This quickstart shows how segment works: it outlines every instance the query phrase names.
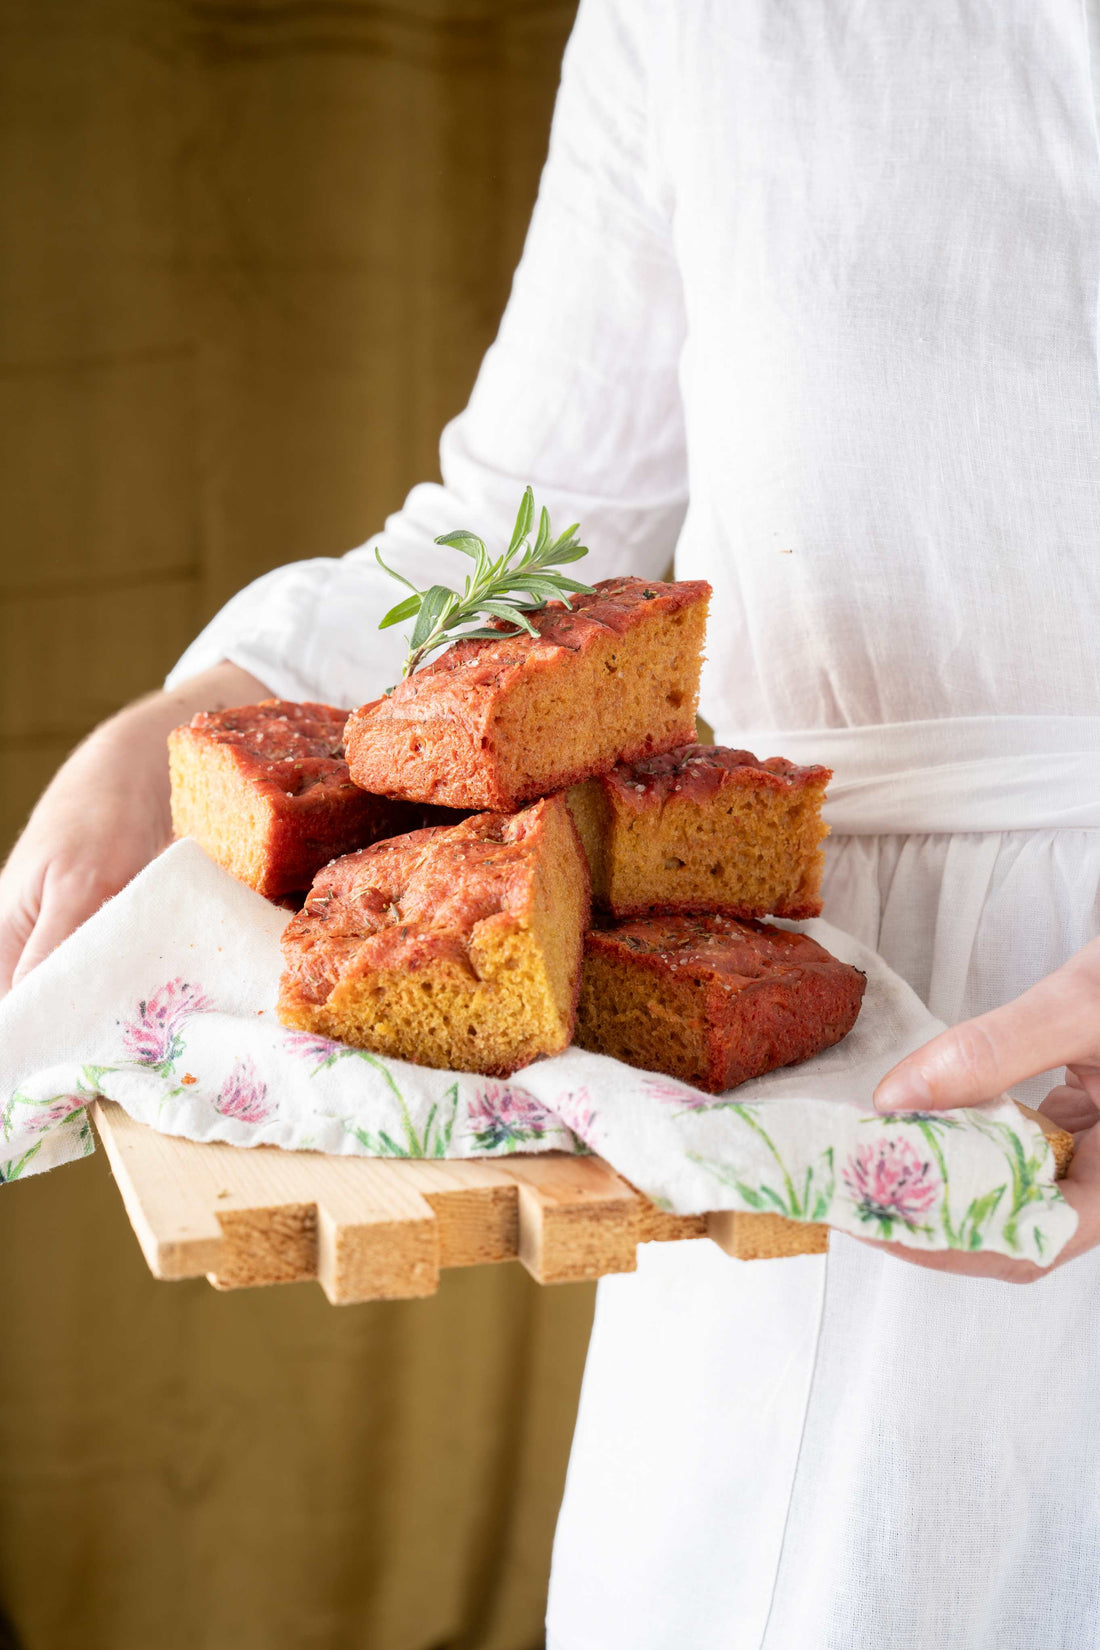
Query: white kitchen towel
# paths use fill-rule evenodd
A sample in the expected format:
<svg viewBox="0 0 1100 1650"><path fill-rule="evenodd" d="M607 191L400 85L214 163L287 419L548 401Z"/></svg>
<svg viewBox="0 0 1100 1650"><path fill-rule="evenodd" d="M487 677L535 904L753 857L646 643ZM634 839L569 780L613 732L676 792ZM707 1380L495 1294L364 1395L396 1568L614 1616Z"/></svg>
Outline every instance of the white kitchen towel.
<svg viewBox="0 0 1100 1650"><path fill-rule="evenodd" d="M876 1080L897 1060L942 1028L907 985L874 953L823 921L802 925L834 954L866 971L868 985L861 1017L844 1042L798 1067L774 1072L718 1097L576 1048L529 1066L508 1082L422 1068L281 1027L275 1013L284 912L228 877L192 842L181 842L155 861L0 1003L0 1180L15 1180L89 1153L94 1148L85 1103L100 1093L156 1129L194 1139L352 1155L467 1157L553 1150L597 1152L662 1208L686 1215L721 1208L768 1211L925 1248L989 1249L1048 1263L1071 1235L1077 1218L1055 1188L1053 1155L1041 1130L1006 1100L962 1112L879 1117L870 1106Z"/></svg>

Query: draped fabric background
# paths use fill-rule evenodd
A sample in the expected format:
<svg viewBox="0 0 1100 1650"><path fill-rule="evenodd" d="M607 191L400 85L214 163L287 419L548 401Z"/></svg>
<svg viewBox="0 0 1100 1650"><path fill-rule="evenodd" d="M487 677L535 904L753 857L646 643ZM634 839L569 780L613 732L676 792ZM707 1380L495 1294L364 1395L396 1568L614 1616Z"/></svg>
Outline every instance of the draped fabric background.
<svg viewBox="0 0 1100 1650"><path fill-rule="evenodd" d="M39 788L83 730L159 679L203 620L247 579L290 558L341 552L373 531L415 481L435 474L439 427L462 404L504 301L537 180L572 3L549 0L0 0L0 849L6 849ZM31 1650L525 1650L539 1644L546 1571L591 1311L588 1289L539 1290L514 1266L450 1275L434 1301L334 1310L313 1286L218 1296L205 1283L155 1284L148 1276L102 1158L0 1192L0 1597Z"/></svg>

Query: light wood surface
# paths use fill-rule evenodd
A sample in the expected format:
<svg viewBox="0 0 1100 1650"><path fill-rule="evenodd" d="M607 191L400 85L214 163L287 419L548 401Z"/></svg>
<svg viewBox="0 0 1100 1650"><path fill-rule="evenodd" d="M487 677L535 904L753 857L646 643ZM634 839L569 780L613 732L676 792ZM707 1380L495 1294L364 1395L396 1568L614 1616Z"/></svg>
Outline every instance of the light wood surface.
<svg viewBox="0 0 1100 1650"><path fill-rule="evenodd" d="M769 1214L722 1211L687 1218L662 1212L599 1158L552 1154L466 1161L357 1158L193 1142L151 1130L111 1102L99 1101L92 1112L133 1227L153 1276L168 1280L206 1275L218 1290L316 1279L333 1304L416 1298L435 1293L442 1269L518 1259L539 1283L578 1282L635 1270L638 1243L709 1238L735 1259L750 1260L825 1253L829 1228ZM1040 1114L1022 1107L1049 1135L1061 1175L1072 1156L1073 1139Z"/></svg>
<svg viewBox="0 0 1100 1650"><path fill-rule="evenodd" d="M550 1154L475 1161L386 1160L198 1143L160 1133L136 1121L113 1102L99 1101L92 1112L132 1224L153 1276L167 1280L206 1275L219 1290L316 1278L334 1304L432 1295L443 1269L518 1259L540 1283L581 1281L635 1269L637 1243L714 1237L727 1252L744 1259L822 1251L825 1231L766 1215L680 1217L662 1212L598 1158Z"/></svg>
<svg viewBox="0 0 1100 1650"><path fill-rule="evenodd" d="M773 1213L753 1213L726 1210L712 1212L708 1217L708 1236L728 1254L742 1260L787 1258L803 1254L821 1254L827 1251L829 1227L819 1223L798 1223Z"/></svg>

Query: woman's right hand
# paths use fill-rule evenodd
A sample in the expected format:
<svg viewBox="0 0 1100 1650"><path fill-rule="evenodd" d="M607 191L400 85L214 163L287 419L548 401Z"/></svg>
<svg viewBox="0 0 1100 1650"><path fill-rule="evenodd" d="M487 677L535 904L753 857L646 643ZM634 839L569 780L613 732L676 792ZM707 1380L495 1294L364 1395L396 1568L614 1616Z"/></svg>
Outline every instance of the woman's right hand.
<svg viewBox="0 0 1100 1650"><path fill-rule="evenodd" d="M235 665L224 663L166 692L156 693L129 706L96 728L64 762L39 800L0 875L0 998L171 841L166 736L198 711L252 703L271 695L261 682Z"/></svg>

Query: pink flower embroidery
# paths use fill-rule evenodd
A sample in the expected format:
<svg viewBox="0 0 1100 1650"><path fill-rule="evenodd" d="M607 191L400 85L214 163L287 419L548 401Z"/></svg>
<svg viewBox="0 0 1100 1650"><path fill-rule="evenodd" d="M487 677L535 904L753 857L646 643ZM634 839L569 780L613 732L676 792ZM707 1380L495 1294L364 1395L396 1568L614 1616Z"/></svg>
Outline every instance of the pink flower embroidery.
<svg viewBox="0 0 1100 1650"><path fill-rule="evenodd" d="M127 1054L139 1064L167 1072L184 1049L180 1034L183 1024L192 1014L210 1011L214 1007L198 986L176 978L164 984L149 998L140 1002L138 1020L122 1024L123 1042Z"/></svg>
<svg viewBox="0 0 1100 1650"><path fill-rule="evenodd" d="M715 1103L718 1097L705 1095L675 1081L657 1076L653 1077L647 1076L642 1079L642 1085L646 1092L654 1098L667 1103L676 1104L690 1110L702 1110Z"/></svg>
<svg viewBox="0 0 1100 1650"><path fill-rule="evenodd" d="M590 1147L593 1143L591 1138L596 1127L597 1115L592 1105L587 1087L582 1087L574 1091L567 1091L556 1098L554 1105L554 1111L574 1134Z"/></svg>
<svg viewBox="0 0 1100 1650"><path fill-rule="evenodd" d="M284 1038L284 1045L292 1054L314 1062L316 1071L333 1062L343 1054L353 1052L344 1045L313 1033L297 1031L288 1033Z"/></svg>
<svg viewBox="0 0 1100 1650"><path fill-rule="evenodd" d="M482 1084L468 1108L467 1119L476 1144L482 1151L513 1150L524 1142L541 1139L548 1128L553 1126L554 1119L538 1101L524 1090L495 1082Z"/></svg>
<svg viewBox="0 0 1100 1650"><path fill-rule="evenodd" d="M215 1108L221 1115L248 1123L264 1122L276 1108L267 1099L267 1085L259 1079L251 1059L245 1058L237 1061L232 1072L223 1084L214 1104Z"/></svg>
<svg viewBox="0 0 1100 1650"><path fill-rule="evenodd" d="M57 1125L87 1104L87 1097L77 1096L59 1096L38 1111L37 1115L28 1122L27 1131L30 1134L42 1133Z"/></svg>
<svg viewBox="0 0 1100 1650"><path fill-rule="evenodd" d="M915 1229L935 1202L940 1186L929 1162L923 1161L908 1141L895 1137L861 1145L843 1169L843 1179L854 1201L861 1220L880 1222L887 1230L896 1222Z"/></svg>

